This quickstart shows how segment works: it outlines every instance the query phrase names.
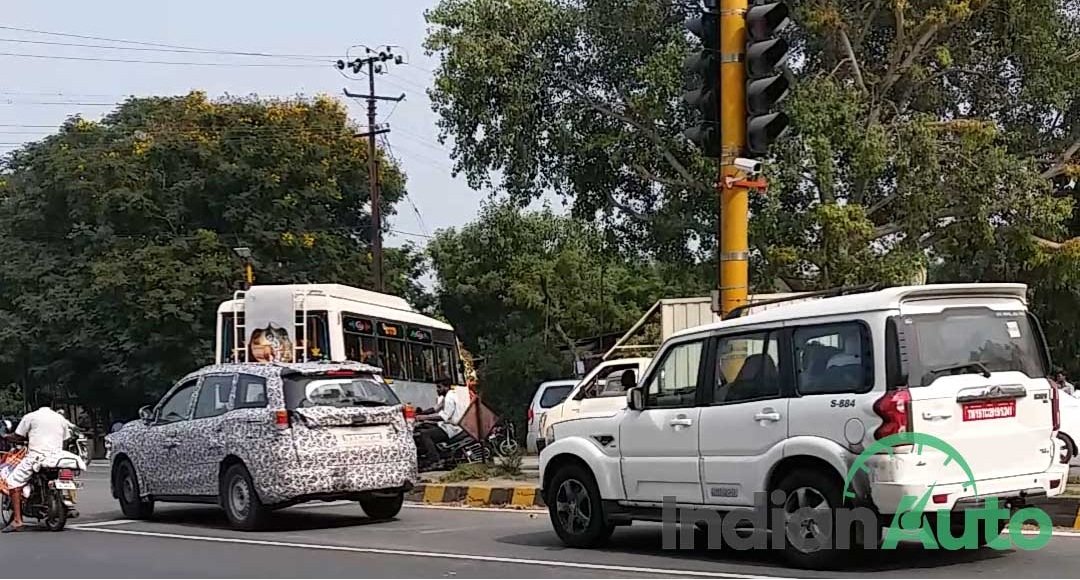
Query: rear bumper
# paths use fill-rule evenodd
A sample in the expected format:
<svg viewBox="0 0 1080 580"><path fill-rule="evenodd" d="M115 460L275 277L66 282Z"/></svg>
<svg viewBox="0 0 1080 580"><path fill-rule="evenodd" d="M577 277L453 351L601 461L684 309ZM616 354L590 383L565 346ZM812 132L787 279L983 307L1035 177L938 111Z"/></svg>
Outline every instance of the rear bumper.
<svg viewBox="0 0 1080 580"><path fill-rule="evenodd" d="M536 440L536 453L538 454L543 451L546 446L546 439L538 437Z"/></svg>
<svg viewBox="0 0 1080 580"><path fill-rule="evenodd" d="M390 462L335 466L324 466L305 468L293 466L271 475L260 482L260 498L264 504L272 506L292 505L304 501L353 498L368 493L411 489L419 480L415 458Z"/></svg>
<svg viewBox="0 0 1080 580"><path fill-rule="evenodd" d="M984 507L988 498L998 498L998 505L1010 504L1017 507L1033 500L1059 495L1064 491L1067 481L1068 465L1055 463L1047 472L976 481L975 486L965 489L963 483L933 485L932 498L927 504L927 509L938 511L943 510L964 510ZM894 514L904 496L921 497L929 488L928 484L875 481L871 485L871 493L875 507L881 514Z"/></svg>

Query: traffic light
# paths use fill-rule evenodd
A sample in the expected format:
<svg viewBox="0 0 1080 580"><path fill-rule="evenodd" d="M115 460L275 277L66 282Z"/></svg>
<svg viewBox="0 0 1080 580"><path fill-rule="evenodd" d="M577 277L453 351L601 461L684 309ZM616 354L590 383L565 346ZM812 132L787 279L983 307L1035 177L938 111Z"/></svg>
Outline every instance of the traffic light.
<svg viewBox="0 0 1080 580"><path fill-rule="evenodd" d="M747 45L745 58L747 81L746 87L747 115L747 149L750 154L761 155L766 153L770 144L776 140L787 128L789 120L786 114L774 110L778 102L786 96L790 87L789 75L784 65L788 55L788 43L776 34L789 23L789 8L784 2L767 2L750 7L746 14Z"/></svg>
<svg viewBox="0 0 1080 580"><path fill-rule="evenodd" d="M686 21L686 28L701 41L702 49L688 56L684 63L684 70L689 81L684 87L688 90L682 97L686 102L701 112L702 118L701 122L684 130L683 134L699 148L705 156L717 158L721 155L721 142L719 108L720 91L719 84L720 71L719 32L719 21L716 13L707 8L700 15Z"/></svg>

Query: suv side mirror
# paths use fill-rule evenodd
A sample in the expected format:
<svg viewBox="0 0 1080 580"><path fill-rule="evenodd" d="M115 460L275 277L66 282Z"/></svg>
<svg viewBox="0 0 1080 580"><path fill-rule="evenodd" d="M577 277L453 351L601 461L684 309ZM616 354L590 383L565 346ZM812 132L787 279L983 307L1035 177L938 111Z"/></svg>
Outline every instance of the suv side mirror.
<svg viewBox="0 0 1080 580"><path fill-rule="evenodd" d="M642 388L636 386L627 390L627 405L629 409L637 411L644 409L644 393Z"/></svg>
<svg viewBox="0 0 1080 580"><path fill-rule="evenodd" d="M154 416L154 412L151 406L144 406L139 409L139 416L142 421L149 423L153 421Z"/></svg>

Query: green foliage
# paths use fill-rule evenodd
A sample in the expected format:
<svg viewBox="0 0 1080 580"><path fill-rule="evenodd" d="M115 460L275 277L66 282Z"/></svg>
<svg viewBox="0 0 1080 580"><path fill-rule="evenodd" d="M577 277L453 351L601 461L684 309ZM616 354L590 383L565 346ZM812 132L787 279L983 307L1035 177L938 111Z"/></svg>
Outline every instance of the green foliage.
<svg viewBox="0 0 1080 580"><path fill-rule="evenodd" d="M452 470L439 477L439 482L444 483L456 483L466 481L480 481L489 479L491 475L491 470L489 466L483 463L478 463L474 464L459 464Z"/></svg>
<svg viewBox="0 0 1080 580"><path fill-rule="evenodd" d="M524 457L524 449L520 446L511 453L504 456L497 456L493 470L496 477L500 477L513 478L522 476L523 472L522 468Z"/></svg>
<svg viewBox="0 0 1080 580"><path fill-rule="evenodd" d="M925 267L937 281L1020 280L1030 283L1037 306L1049 313L1072 308L1080 294L1065 291L1077 276L1080 255L1048 240L1080 236L1080 215L1073 214L1080 168L1080 5L1074 0L985 0L945 1L818 0L792 3L794 26L789 34L797 82L785 105L793 128L774 148L767 167L769 191L751 196L751 281L759 292L780 287L802 290L865 282L891 283L911 279ZM611 216L613 239L621 249L695 267L715 257L715 165L688 146L679 133L695 117L681 101L680 61L691 47L682 23L697 4L664 0L444 0L426 16L432 27L426 47L443 58L431 96L445 137L452 138L457 168L477 184L497 171L500 186L520 203L551 189L566 197L578 217ZM1077 324L1053 329L1051 339L1079 372Z"/></svg>
<svg viewBox="0 0 1080 580"><path fill-rule="evenodd" d="M699 296L708 286L695 270L662 266L650 261L609 251L606 236L594 226L571 217L557 216L549 210L522 213L510 201L484 205L477 220L460 228L440 232L428 247L436 277L438 308L454 326L469 350L484 359L479 379L485 402L504 417L519 423L536 386L542 381L570 376L575 341L629 328L658 298L682 295ZM571 355L562 357L559 348Z"/></svg>
<svg viewBox="0 0 1080 580"><path fill-rule="evenodd" d="M257 283L332 282L363 286L369 281L366 143L348 123L344 106L332 100L261 101L253 98L210 101L198 92L183 97L130 99L99 123L72 118L54 135L18 150L5 159L0 180L0 318L0 380L77 395L85 404L109 407L128 414L184 374L213 360L216 305L242 286L243 266L231 249L243 245L252 249ZM423 259L413 247L389 255L387 282L393 291L408 294L417 290L410 282ZM387 213L404 193L404 176L392 162L383 158L382 193Z"/></svg>

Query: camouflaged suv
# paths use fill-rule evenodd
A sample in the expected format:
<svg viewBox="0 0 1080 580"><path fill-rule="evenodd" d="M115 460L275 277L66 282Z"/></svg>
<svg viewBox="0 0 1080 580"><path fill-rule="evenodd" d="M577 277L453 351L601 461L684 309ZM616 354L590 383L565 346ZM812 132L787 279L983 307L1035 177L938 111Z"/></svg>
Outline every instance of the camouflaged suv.
<svg viewBox="0 0 1080 580"><path fill-rule="evenodd" d="M373 367L354 363L308 363L300 364L225 364L206 367L182 379L154 406L140 409L140 417L106 437L111 465L111 488L127 518L148 518L156 501L221 504L234 527L253 530L265 522L269 511L313 500L357 500L367 515L378 520L394 517L401 509L405 492L417 481L416 448L399 399Z"/></svg>

